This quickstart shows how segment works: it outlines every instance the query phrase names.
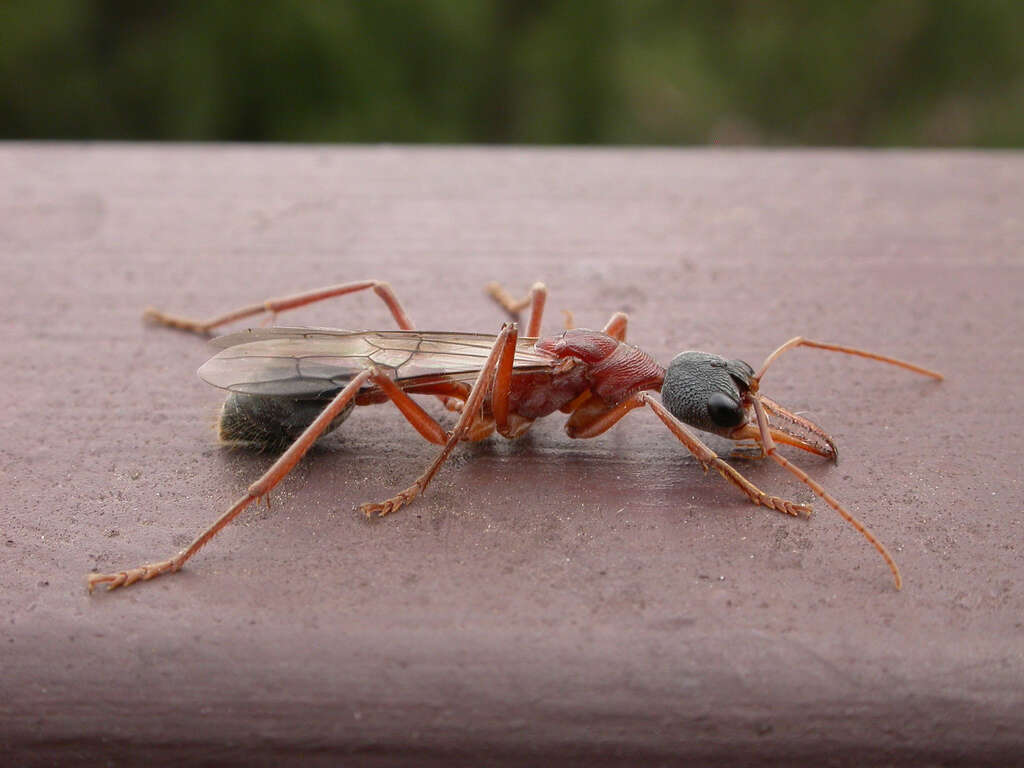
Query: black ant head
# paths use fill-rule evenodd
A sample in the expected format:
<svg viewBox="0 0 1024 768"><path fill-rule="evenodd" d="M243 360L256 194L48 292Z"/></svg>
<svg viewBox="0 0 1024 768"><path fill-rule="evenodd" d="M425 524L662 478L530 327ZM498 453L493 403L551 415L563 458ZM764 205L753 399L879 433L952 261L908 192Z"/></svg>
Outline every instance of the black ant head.
<svg viewBox="0 0 1024 768"><path fill-rule="evenodd" d="M671 362L666 371L661 393L663 403L676 418L698 429L728 437L753 419L746 394L749 390L755 374L750 365L740 360L729 360L717 355L702 352L688 351L677 355Z"/></svg>

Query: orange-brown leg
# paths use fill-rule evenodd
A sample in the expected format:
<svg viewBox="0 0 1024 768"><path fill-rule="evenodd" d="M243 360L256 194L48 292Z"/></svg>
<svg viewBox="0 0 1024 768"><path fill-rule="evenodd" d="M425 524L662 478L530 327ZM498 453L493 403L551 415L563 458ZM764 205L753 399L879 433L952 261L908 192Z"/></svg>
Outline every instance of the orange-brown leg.
<svg viewBox="0 0 1024 768"><path fill-rule="evenodd" d="M575 439L586 439L598 436L609 430L628 413L632 410L643 405L637 393L611 408L596 398L579 396L574 402L575 406L565 426L565 430L568 436ZM584 395L590 394L588 390Z"/></svg>
<svg viewBox="0 0 1024 768"><path fill-rule="evenodd" d="M424 472L414 482L411 486L383 502L362 504L360 508L368 516L374 513L383 516L397 510L410 502L424 491L457 444L473 431L474 426L483 418L483 406L491 389L502 357L514 355L517 338L517 327L513 324L505 324L495 339L492 349L471 389L456 425L440 453Z"/></svg>
<svg viewBox="0 0 1024 768"><path fill-rule="evenodd" d="M542 282L535 283L527 297L517 300L498 282L490 282L485 289L487 293L514 318L518 318L520 312L528 306L532 306L531 317L525 333L525 337L539 337L541 329L541 320L547 297L547 288ZM621 341L625 340L628 317L624 312L615 312L605 325L603 332ZM570 310L563 310L565 330L572 330L575 326L574 315Z"/></svg>
<svg viewBox="0 0 1024 768"><path fill-rule="evenodd" d="M519 437L529 429L534 420L523 417L510 411L510 397L517 340L517 335L514 328L500 353L491 394L490 402L496 430L505 438L512 439Z"/></svg>
<svg viewBox="0 0 1024 768"><path fill-rule="evenodd" d="M628 321L628 316L623 312L615 312L603 328L604 333L620 341L625 341Z"/></svg>
<svg viewBox="0 0 1024 768"><path fill-rule="evenodd" d="M633 409L647 405L696 458L705 470L713 468L724 478L735 485L754 503L791 515L810 514L811 506L796 503L765 493L755 486L694 435L686 426L665 409L663 405L648 392L638 392L610 409L599 410L592 401L575 413L565 428L570 437L581 438L594 437L608 430Z"/></svg>
<svg viewBox="0 0 1024 768"><path fill-rule="evenodd" d="M448 438L448 434L438 422L434 419L414 400L396 384L393 380L377 369L372 369L371 381L379 387L423 438L432 443L439 445L444 445Z"/></svg>
<svg viewBox="0 0 1024 768"><path fill-rule="evenodd" d="M250 305L204 320L200 320L169 314L153 308L148 308L143 312L146 319L155 323L203 335L207 335L217 327L258 314L268 313L272 319L280 312L300 307L320 301L370 289L384 302L401 330L415 330L413 323L388 282L373 280L365 280L335 285L278 298L268 299L261 303ZM452 395L437 395L448 410L458 410L468 390L464 385L452 383Z"/></svg>
<svg viewBox="0 0 1024 768"><path fill-rule="evenodd" d="M802 514L809 515L813 509L808 505L800 504L767 494L759 489L700 440L680 421L673 416L662 404L647 392L642 392L635 395L642 403L647 405L669 429L691 452L706 471L712 467L724 478L736 486L754 503L794 516Z"/></svg>
<svg viewBox="0 0 1024 768"><path fill-rule="evenodd" d="M102 574L88 574L87 585L90 592L99 584L107 584L109 590L129 585L141 580L148 580L163 574L176 572L201 548L254 501L265 496L286 476L357 393L362 385L371 378L373 372L366 370L359 373L327 406L324 410L258 480L248 487L247 493L236 502L186 548L167 560L150 563L124 571Z"/></svg>
<svg viewBox="0 0 1024 768"><path fill-rule="evenodd" d="M490 282L485 288L488 295L500 305L513 319L518 319L520 312L528 306L531 307L531 314L524 336L531 338L538 337L541 331L542 319L547 297L547 289L544 283L538 282L532 286L529 293L525 298L517 300L513 298L503 286L496 282Z"/></svg>
<svg viewBox="0 0 1024 768"><path fill-rule="evenodd" d="M277 313L327 299L369 289L373 290L387 306L400 329L413 331L414 325L388 283L375 280L364 280L325 287L283 297L267 299L263 302L242 307L205 320L200 320L166 313L154 308L147 308L144 312L144 317L153 322L203 335L222 325L256 315L267 313L274 317Z"/></svg>
<svg viewBox="0 0 1024 768"><path fill-rule="evenodd" d="M89 592L98 584L107 583L109 589L128 585L140 580L147 580L164 573L175 572L205 544L256 499L263 497L284 478L322 434L324 430L358 391L362 383L369 381L381 388L419 434L432 443L445 445L449 437L447 432L406 393L381 371L375 368L361 372L325 409L263 476L249 487L246 495L237 501L219 518L196 538L189 547L169 559L110 574L90 574L88 578Z"/></svg>

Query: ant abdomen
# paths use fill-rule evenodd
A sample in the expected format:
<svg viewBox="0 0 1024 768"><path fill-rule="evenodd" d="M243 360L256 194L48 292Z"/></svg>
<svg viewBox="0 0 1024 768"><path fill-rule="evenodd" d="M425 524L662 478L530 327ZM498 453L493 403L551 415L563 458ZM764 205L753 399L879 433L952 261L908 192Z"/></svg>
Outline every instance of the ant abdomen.
<svg viewBox="0 0 1024 768"><path fill-rule="evenodd" d="M275 396L253 395L231 392L222 407L218 423L218 434L221 441L227 444L273 451L285 450L313 422L330 401L330 397L301 399ZM321 437L336 429L349 415L355 404L352 400L322 433Z"/></svg>

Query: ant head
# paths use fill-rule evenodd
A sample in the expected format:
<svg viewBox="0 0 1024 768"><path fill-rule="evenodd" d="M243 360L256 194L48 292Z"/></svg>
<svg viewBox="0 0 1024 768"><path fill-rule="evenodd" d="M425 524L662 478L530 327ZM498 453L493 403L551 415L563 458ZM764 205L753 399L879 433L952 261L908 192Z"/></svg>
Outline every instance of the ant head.
<svg viewBox="0 0 1024 768"><path fill-rule="evenodd" d="M748 423L753 417L746 394L754 385L754 372L750 365L740 360L729 360L717 355L702 352L688 351L677 355L668 366L662 387L662 400L667 409L678 419L698 429L728 437Z"/></svg>

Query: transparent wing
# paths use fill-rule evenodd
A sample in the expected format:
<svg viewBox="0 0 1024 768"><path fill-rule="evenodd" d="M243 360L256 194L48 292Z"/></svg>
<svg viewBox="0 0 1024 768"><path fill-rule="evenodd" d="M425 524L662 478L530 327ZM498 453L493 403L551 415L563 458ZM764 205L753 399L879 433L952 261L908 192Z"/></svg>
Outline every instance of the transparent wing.
<svg viewBox="0 0 1024 768"><path fill-rule="evenodd" d="M199 377L214 386L243 394L301 397L325 396L346 385L356 373L372 365L387 373L404 388L412 389L438 382L474 380L491 350L496 336L490 334L408 331L350 331L315 328L274 328L248 330L214 339L212 345L222 349L198 370ZM533 348L534 339L519 339L513 368L520 371L547 371L557 366L558 358Z"/></svg>

